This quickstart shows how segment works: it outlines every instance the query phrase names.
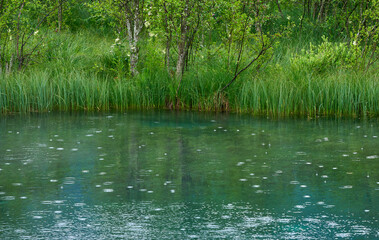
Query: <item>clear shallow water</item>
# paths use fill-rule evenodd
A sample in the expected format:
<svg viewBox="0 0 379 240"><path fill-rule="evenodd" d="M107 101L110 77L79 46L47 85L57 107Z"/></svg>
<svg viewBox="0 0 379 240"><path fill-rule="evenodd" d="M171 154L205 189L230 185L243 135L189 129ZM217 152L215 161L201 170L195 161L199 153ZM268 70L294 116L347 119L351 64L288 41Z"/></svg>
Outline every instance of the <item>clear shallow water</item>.
<svg viewBox="0 0 379 240"><path fill-rule="evenodd" d="M151 112L143 113L131 112L124 114L88 114L84 115L52 114L29 116L9 116L0 118L0 239L203 239L207 238L236 239L323 239L327 238L368 239L379 239L379 123L375 121L341 120L274 120L244 116L189 113Z"/></svg>

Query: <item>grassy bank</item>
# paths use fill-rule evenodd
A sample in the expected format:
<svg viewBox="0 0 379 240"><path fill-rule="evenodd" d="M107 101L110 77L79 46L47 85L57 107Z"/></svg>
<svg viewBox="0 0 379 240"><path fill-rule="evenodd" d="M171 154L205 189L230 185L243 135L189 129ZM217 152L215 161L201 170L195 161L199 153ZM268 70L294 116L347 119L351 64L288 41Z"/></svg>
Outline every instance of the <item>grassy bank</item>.
<svg viewBox="0 0 379 240"><path fill-rule="evenodd" d="M71 111L81 110L88 111L100 111L153 108L188 109L204 111L225 111L244 112L260 115L266 114L278 116L298 115L303 116L360 116L364 115L379 116L379 74L376 65L364 72L334 64L335 60L316 55L317 61L303 59L299 54L308 44L300 41L294 42L284 41L277 47L271 59L259 68L255 67L241 75L221 96L216 93L232 79L234 65L228 65L223 54L216 51L217 46L211 46L199 52L200 60L193 62L183 78L176 102L175 99L178 82L170 76L162 64L164 55L156 42L152 41L147 43L142 55L145 60L138 77L132 78L126 74L126 63L121 60L125 57L112 50L113 38L87 32L75 33L67 33L53 36L48 44L59 47L48 47L45 54L48 59L23 71L0 75L0 109L2 113L22 112Z"/></svg>

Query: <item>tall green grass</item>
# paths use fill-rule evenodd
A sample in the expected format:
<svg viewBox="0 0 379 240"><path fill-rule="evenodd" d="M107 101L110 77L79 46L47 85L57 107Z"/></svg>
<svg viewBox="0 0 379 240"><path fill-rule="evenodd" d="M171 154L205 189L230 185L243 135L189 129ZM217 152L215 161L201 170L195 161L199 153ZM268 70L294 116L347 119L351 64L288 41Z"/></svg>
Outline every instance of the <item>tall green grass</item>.
<svg viewBox="0 0 379 240"><path fill-rule="evenodd" d="M171 100L175 99L175 93L170 90L173 80L163 72L149 75L142 73L139 79L131 80L120 80L99 78L96 74L89 74L75 71L68 74L58 75L40 71L27 74L17 74L11 77L0 77L0 108L2 113L17 112L41 112L57 110L64 111L75 111L79 110L92 111L100 111L153 108L168 108ZM249 74L238 80L236 84L225 93L225 98L228 102L229 111L248 112L259 115L266 114L281 116L297 115L302 116L351 116L368 115L377 116L379 112L379 86L376 74L369 78L345 72L338 72L327 76L319 76L305 75L301 79L283 74L263 75L253 79ZM224 77L213 73L205 73L199 76L188 75L184 78L179 96L180 104L172 107L205 111L220 110L220 102L217 102L216 93L226 81Z"/></svg>
<svg viewBox="0 0 379 240"><path fill-rule="evenodd" d="M368 72L339 68L329 68L326 72L316 73L311 70L295 70L290 65L295 52L299 52L307 44L303 42L294 43L284 42L277 48L272 59L258 70L253 68L240 76L222 95L218 94L219 90L232 79L234 66L226 66L222 56L205 56L204 60L192 63L183 77L182 83L176 100L176 90L179 83L167 73L165 67L155 63L160 61L159 50L149 55L154 49L154 45L147 49L143 54L150 57L148 63L141 70L141 74L135 78L120 76L109 70L110 46L114 43L114 39L83 32L73 34L63 33L52 37L46 52L47 60L37 65L29 67L26 71L0 75L0 113L25 112L68 111L122 111L128 109L164 108L185 109L204 111L219 111L223 110L252 113L256 115L293 116L379 116L379 75L376 65Z"/></svg>

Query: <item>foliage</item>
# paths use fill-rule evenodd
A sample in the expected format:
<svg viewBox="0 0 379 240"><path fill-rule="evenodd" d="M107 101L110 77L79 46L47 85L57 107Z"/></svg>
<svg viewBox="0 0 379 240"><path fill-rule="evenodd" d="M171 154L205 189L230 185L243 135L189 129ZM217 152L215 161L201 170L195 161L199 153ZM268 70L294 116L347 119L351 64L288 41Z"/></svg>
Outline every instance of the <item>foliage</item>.
<svg viewBox="0 0 379 240"><path fill-rule="evenodd" d="M129 72L129 60L130 54L125 50L127 47L124 41L121 41L120 38L116 38L113 44L109 48L109 53L103 55L99 64L95 63L94 69L96 73L99 73L104 76L112 76L116 79L123 79L128 76Z"/></svg>
<svg viewBox="0 0 379 240"><path fill-rule="evenodd" d="M302 49L301 54L296 54L291 60L291 65L294 71L302 72L302 71L318 73L324 73L328 70L335 70L339 68L353 68L357 58L360 58L356 54L356 52L349 48L349 46L345 43L333 43L329 42L327 38L323 36L323 42L319 45L315 46L311 43L308 50Z"/></svg>
<svg viewBox="0 0 379 240"><path fill-rule="evenodd" d="M25 66L36 60L36 58L40 53L44 37L40 31L41 24L47 20L51 15L60 5L48 4L50 1L43 1L35 0L31 1L17 0L2 0L0 6L0 69L8 73L15 69L21 70Z"/></svg>
<svg viewBox="0 0 379 240"><path fill-rule="evenodd" d="M193 0L85 0L78 1L63 0L0 0L0 98L1 112L64 110L99 110L137 108L163 108L213 110L229 110L282 115L377 114L378 64L378 0L316 0L282 1L228 0L197 1Z"/></svg>

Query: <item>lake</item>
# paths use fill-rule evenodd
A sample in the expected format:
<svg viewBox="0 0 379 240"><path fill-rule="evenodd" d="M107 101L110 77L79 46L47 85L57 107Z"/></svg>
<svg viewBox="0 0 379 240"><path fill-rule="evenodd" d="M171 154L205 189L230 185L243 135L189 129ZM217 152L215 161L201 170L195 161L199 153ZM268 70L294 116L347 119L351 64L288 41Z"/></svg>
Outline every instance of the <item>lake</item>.
<svg viewBox="0 0 379 240"><path fill-rule="evenodd" d="M132 112L100 114L94 113L57 113L1 116L0 121L0 239L236 239L379 239L379 120L339 119L271 119L246 115L158 111Z"/></svg>

